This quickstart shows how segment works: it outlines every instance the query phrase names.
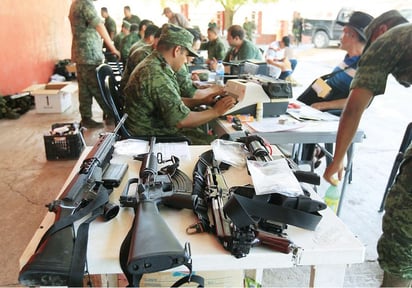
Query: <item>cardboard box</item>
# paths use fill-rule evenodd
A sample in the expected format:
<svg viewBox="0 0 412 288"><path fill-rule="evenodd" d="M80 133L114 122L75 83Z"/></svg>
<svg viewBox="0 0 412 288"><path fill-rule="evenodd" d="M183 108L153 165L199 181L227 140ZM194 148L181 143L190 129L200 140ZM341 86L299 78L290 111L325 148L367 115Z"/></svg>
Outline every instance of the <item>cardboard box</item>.
<svg viewBox="0 0 412 288"><path fill-rule="evenodd" d="M34 97L35 101L36 113L61 113L67 110L71 106L72 100L72 96L77 90L77 85L70 82L54 82L46 84L36 84L29 87L24 90L26 92L30 92Z"/></svg>
<svg viewBox="0 0 412 288"><path fill-rule="evenodd" d="M203 277L205 281L204 287L243 287L244 275L244 270L228 270L226 271L204 271L194 272L194 274L198 275ZM183 277L187 275L187 271L181 272L173 271L175 272L164 272L152 273L144 274L140 282L140 287L170 287L178 280ZM127 280L125 280L124 275L119 275L118 283L119 287L123 287L127 284ZM191 282L192 283L183 285L183 287L198 287L197 283Z"/></svg>

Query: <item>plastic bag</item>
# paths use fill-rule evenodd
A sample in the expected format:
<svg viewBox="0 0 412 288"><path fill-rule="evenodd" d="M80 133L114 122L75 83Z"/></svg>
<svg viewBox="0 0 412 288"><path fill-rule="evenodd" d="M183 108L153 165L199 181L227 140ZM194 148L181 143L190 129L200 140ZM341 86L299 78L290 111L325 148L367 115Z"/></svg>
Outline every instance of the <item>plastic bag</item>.
<svg viewBox="0 0 412 288"><path fill-rule="evenodd" d="M251 175L256 195L261 195L274 193L278 193L290 197L296 197L303 194L303 191L298 181L284 158L266 162L251 160L247 160L247 164Z"/></svg>
<svg viewBox="0 0 412 288"><path fill-rule="evenodd" d="M246 164L246 159L249 153L244 147L244 144L242 143L231 141L221 139L217 139L212 141L211 145L213 150L214 156L216 160L230 165L236 168L244 168Z"/></svg>

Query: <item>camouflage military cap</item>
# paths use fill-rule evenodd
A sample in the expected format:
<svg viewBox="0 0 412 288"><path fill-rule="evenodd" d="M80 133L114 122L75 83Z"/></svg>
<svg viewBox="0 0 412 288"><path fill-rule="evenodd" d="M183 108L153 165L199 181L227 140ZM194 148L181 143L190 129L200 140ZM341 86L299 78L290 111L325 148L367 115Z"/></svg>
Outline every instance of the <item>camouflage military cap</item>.
<svg viewBox="0 0 412 288"><path fill-rule="evenodd" d="M372 36L373 32L380 26L389 22L405 23L408 22L406 18L401 15L399 11L395 10L391 10L382 14L370 22L368 26L365 29L365 34L368 40L371 36Z"/></svg>
<svg viewBox="0 0 412 288"><path fill-rule="evenodd" d="M193 45L193 36L189 31L184 28L171 24L170 24L162 26L162 31L160 36L160 40L175 45L184 47L189 51L189 55L187 56L199 57L199 56L192 47Z"/></svg>
<svg viewBox="0 0 412 288"><path fill-rule="evenodd" d="M131 25L130 22L129 22L125 20L122 22L122 26L127 29L130 30Z"/></svg>

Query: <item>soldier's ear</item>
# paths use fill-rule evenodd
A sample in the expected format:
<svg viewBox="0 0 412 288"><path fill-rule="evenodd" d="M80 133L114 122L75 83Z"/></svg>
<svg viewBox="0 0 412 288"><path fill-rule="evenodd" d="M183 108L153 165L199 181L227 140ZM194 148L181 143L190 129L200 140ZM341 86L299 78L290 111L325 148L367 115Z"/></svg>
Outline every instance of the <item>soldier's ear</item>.
<svg viewBox="0 0 412 288"><path fill-rule="evenodd" d="M385 34L384 33L388 30L389 30L390 27L386 24L383 24L379 26L378 30L379 32L378 31L379 35Z"/></svg>
<svg viewBox="0 0 412 288"><path fill-rule="evenodd" d="M180 50L180 46L174 46L172 49L172 53L174 58L177 56Z"/></svg>

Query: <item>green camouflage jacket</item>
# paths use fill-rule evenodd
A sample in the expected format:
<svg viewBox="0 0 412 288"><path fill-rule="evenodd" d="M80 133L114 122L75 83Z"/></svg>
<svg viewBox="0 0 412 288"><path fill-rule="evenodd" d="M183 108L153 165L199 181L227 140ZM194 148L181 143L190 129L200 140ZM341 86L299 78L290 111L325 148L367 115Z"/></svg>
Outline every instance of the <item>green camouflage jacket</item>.
<svg viewBox="0 0 412 288"><path fill-rule="evenodd" d="M72 44L72 61L78 64L87 64L96 65L101 64L104 58L102 50L102 40L95 28L102 21L97 12L91 0L75 0L71 5L69 15L73 37Z"/></svg>
<svg viewBox="0 0 412 288"><path fill-rule="evenodd" d="M164 59L162 55L155 50L152 54L147 57L134 69L124 90L125 100L125 111L129 116L126 120L126 126L133 135L174 135L179 134L179 130L175 125L188 116L190 109L182 102L180 94L180 89L174 72L169 65Z"/></svg>

